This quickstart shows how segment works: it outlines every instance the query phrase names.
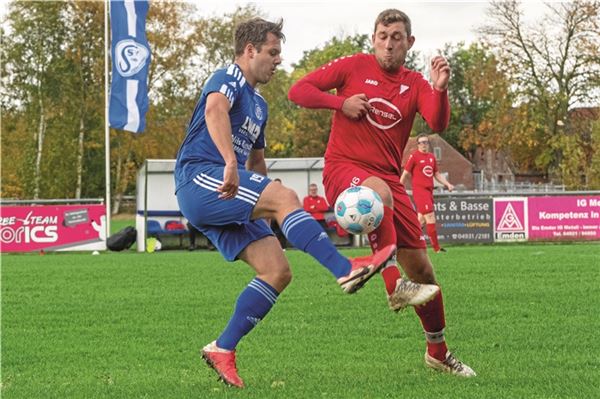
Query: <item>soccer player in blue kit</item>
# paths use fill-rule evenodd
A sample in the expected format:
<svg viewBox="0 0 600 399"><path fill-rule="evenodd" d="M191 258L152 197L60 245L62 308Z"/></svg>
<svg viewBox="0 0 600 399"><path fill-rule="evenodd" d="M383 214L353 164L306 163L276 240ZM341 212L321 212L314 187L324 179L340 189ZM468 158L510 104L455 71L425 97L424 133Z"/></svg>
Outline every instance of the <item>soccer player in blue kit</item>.
<svg viewBox="0 0 600 399"><path fill-rule="evenodd" d="M240 294L230 321L219 337L201 350L202 356L226 384L242 388L244 384L238 374L235 359L235 349L239 341L264 318L291 280L291 271L280 244L263 218L276 220L289 242L297 248L310 254L331 272L345 293L356 292L391 259L397 248L392 244L371 256L349 259L339 253L319 224L304 210L296 193L282 184L273 182L268 178L264 156L266 123L268 118L267 103L256 90L257 84L267 84L281 62L282 20L275 24L257 17L240 24L234 33L235 59L233 64L214 72L205 85L191 119L185 139L178 152L175 171L176 193L181 213L208 238L228 261L243 260L255 270L256 276Z"/></svg>

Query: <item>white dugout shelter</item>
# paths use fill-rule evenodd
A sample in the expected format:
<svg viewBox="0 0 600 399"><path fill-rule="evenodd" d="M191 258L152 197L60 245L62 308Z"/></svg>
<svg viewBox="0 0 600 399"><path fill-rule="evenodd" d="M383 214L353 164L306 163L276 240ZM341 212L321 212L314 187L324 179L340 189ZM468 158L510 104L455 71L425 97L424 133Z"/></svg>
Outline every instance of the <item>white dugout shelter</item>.
<svg viewBox="0 0 600 399"><path fill-rule="evenodd" d="M146 228L149 220L158 221L163 229L166 221L175 220L185 224L187 222L179 210L175 193L174 173L175 159L148 159L137 173L137 204L136 213L137 247L139 252L144 252L147 234ZM324 196L324 189L322 183L322 174L324 163L323 158L267 158L266 163L268 171L268 176L272 179L279 178L284 185L296 191L301 201L308 193L308 187L311 182L318 185L320 195Z"/></svg>

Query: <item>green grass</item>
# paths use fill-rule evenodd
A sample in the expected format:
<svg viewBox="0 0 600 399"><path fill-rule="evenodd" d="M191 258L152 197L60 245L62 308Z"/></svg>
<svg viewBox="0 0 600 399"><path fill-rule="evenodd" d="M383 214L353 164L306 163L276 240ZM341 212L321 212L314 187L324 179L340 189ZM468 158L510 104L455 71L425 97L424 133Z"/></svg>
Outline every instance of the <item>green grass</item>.
<svg viewBox="0 0 600 399"><path fill-rule="evenodd" d="M238 366L248 388L242 391L224 387L201 361L197 350L219 334L229 317L237 295L254 275L240 262L228 264L216 252L104 253L97 257L87 254L2 255L2 398L204 398L209 397L280 398L598 398L600 367L600 316L600 246L596 243L561 245L452 246L447 254L432 255L445 295L448 343L458 356L478 372L477 378L463 379L431 371L423 365L424 341L418 319L411 309L397 315L387 309L382 280L378 278L354 296L343 295L327 271L299 251L287 251L295 277L270 314L239 346ZM346 251L353 256L368 250Z"/></svg>

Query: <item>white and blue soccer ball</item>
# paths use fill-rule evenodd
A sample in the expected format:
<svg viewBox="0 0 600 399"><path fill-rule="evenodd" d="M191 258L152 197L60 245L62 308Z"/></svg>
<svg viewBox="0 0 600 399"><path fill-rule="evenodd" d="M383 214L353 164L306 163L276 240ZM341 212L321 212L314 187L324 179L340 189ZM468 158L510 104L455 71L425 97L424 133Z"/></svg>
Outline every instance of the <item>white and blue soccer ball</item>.
<svg viewBox="0 0 600 399"><path fill-rule="evenodd" d="M380 226L384 213L384 208L380 195L373 190L364 186L349 187L339 195L335 204L335 215L338 225L348 232L355 235L368 234Z"/></svg>

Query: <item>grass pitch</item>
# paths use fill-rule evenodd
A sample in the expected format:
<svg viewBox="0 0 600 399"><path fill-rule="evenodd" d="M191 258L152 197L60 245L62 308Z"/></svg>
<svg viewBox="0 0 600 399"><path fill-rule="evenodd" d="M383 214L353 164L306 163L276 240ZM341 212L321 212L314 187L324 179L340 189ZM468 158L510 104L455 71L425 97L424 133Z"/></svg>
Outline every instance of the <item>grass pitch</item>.
<svg viewBox="0 0 600 399"><path fill-rule="evenodd" d="M463 379L426 369L422 360L425 348L419 320L411 309L398 315L388 310L381 278L376 278L355 296L344 295L328 272L308 256L298 251L287 251L295 278L268 316L238 346L238 368L248 387L241 391L223 386L199 358L198 349L216 337L227 323L237 296L254 275L242 262L227 263L215 252L104 253L97 257L86 254L2 255L2 334L1 397L8 398L202 398L210 397L283 398L595 398L600 391L600 316L600 244L588 244L475 246L451 247L447 254L431 254L445 295L448 340L451 349L479 373L474 379ZM364 249L344 251L350 256L369 252Z"/></svg>

